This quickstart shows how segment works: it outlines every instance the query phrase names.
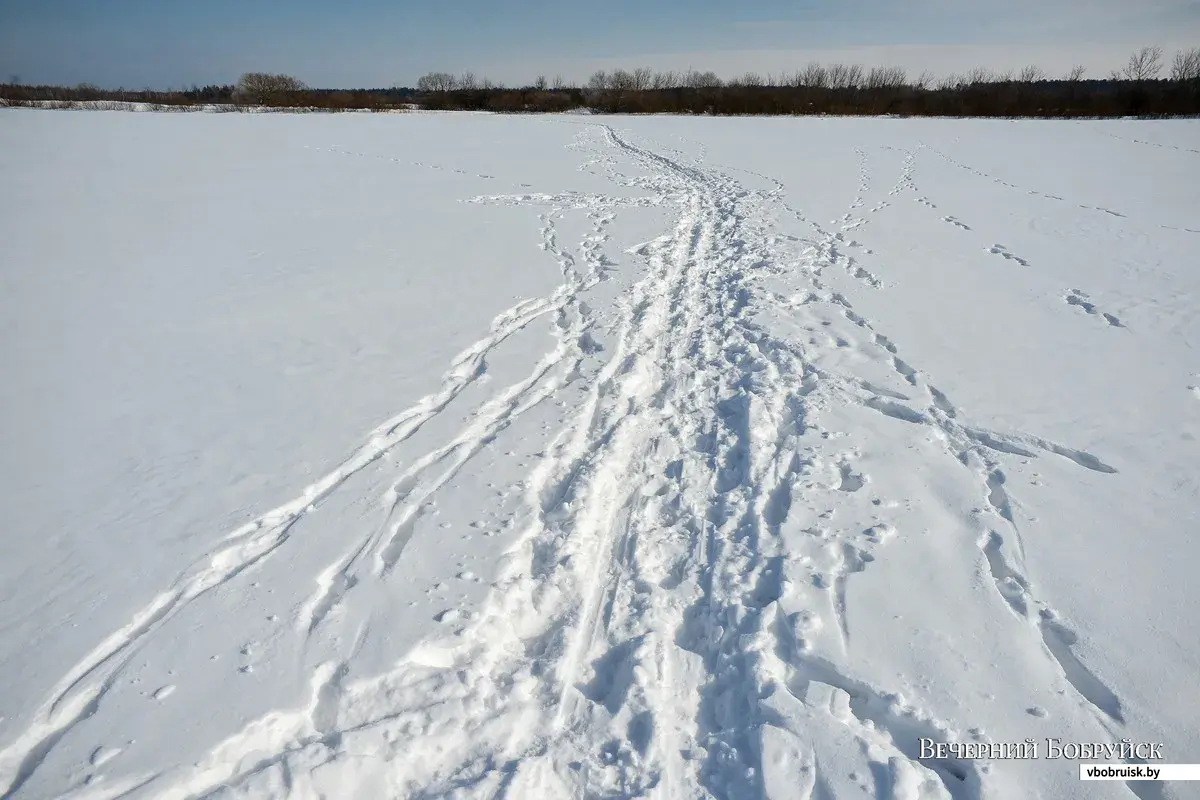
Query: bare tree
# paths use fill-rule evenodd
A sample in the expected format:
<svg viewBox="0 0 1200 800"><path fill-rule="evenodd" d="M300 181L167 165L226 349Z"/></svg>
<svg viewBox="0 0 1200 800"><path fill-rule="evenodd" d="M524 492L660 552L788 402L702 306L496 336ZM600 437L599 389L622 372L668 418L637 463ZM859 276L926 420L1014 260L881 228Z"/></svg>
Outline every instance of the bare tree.
<svg viewBox="0 0 1200 800"><path fill-rule="evenodd" d="M867 74L863 83L864 87L869 89L896 88L904 85L907 78L906 71L899 67L872 67Z"/></svg>
<svg viewBox="0 0 1200 800"><path fill-rule="evenodd" d="M991 70L983 67L977 67L970 70L962 76L962 81L968 85L982 84L996 82L998 78Z"/></svg>
<svg viewBox="0 0 1200 800"><path fill-rule="evenodd" d="M472 71L465 71L455 82L455 88L465 90L472 90L480 88L479 81L476 76Z"/></svg>
<svg viewBox="0 0 1200 800"><path fill-rule="evenodd" d="M680 80L677 74L673 71L669 71L656 72L651 79L651 88L658 90L679 87Z"/></svg>
<svg viewBox="0 0 1200 800"><path fill-rule="evenodd" d="M617 69L609 77L609 88L619 91L629 91L634 89L635 79L633 73L623 69Z"/></svg>
<svg viewBox="0 0 1200 800"><path fill-rule="evenodd" d="M689 69L685 75L683 82L689 88L713 88L722 86L722 81L716 73L711 71L699 72L695 70Z"/></svg>
<svg viewBox="0 0 1200 800"><path fill-rule="evenodd" d="M727 85L738 87L754 87L764 85L762 76L754 72L747 72L742 75L735 78L729 81Z"/></svg>
<svg viewBox="0 0 1200 800"><path fill-rule="evenodd" d="M810 63L794 77L797 85L817 88L824 88L828 86L829 82L829 70L823 65L815 61Z"/></svg>
<svg viewBox="0 0 1200 800"><path fill-rule="evenodd" d="M827 84L829 88L840 89L855 88L863 84L863 67L859 65L849 65L840 63L830 64L827 70Z"/></svg>
<svg viewBox="0 0 1200 800"><path fill-rule="evenodd" d="M1039 67L1035 65L1028 65L1017 72L1016 79L1018 82L1027 83L1033 83L1046 80L1047 76L1045 72Z"/></svg>
<svg viewBox="0 0 1200 800"><path fill-rule="evenodd" d="M569 88L566 79L560 74L556 74L552 86L553 90L561 90Z"/></svg>
<svg viewBox="0 0 1200 800"><path fill-rule="evenodd" d="M245 73L240 78L235 89L234 96L238 101L254 105L261 105L285 101L288 95L307 89L304 83L293 77L281 74L255 73Z"/></svg>
<svg viewBox="0 0 1200 800"><path fill-rule="evenodd" d="M607 72L603 70L598 70L589 77L587 85L589 89L597 91L602 91L608 88L609 84L609 80Z"/></svg>
<svg viewBox="0 0 1200 800"><path fill-rule="evenodd" d="M454 90L456 83L456 79L451 73L443 72L433 72L422 76L418 79L417 86L418 91L425 92L444 92Z"/></svg>
<svg viewBox="0 0 1200 800"><path fill-rule="evenodd" d="M1155 46L1149 46L1141 48L1133 53L1124 67L1119 74L1125 80L1142 82L1157 79L1162 69L1162 60L1163 52L1161 47Z"/></svg>
<svg viewBox="0 0 1200 800"><path fill-rule="evenodd" d="M1200 79L1200 46L1176 53L1171 66L1171 79L1175 81L1183 81Z"/></svg>
<svg viewBox="0 0 1200 800"><path fill-rule="evenodd" d="M946 91L956 89L965 84L967 79L954 73L950 73L942 77L937 84L937 90Z"/></svg>
<svg viewBox="0 0 1200 800"><path fill-rule="evenodd" d="M925 70L915 80L912 85L915 88L919 90L927 90L935 84L936 76L931 71Z"/></svg>
<svg viewBox="0 0 1200 800"><path fill-rule="evenodd" d="M1075 65L1064 75L1064 80L1071 82L1076 82L1081 81L1087 69L1082 65Z"/></svg>
<svg viewBox="0 0 1200 800"><path fill-rule="evenodd" d="M544 91L547 87L547 80L545 75L538 75L534 82L533 87L538 91Z"/></svg>

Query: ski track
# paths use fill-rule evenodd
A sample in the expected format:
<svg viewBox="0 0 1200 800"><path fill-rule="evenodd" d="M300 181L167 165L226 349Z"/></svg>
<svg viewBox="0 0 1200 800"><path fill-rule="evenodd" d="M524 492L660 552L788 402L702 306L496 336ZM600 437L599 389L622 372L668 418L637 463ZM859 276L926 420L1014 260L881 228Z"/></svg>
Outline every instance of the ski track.
<svg viewBox="0 0 1200 800"><path fill-rule="evenodd" d="M830 408L853 407L932 432L974 481L996 524L981 537L978 554L1006 607L1027 623L1029 637L1114 737L1124 722L1121 700L1072 651L1078 634L1036 595L1024 569L1016 501L1005 486L1004 456L1056 455L1099 474L1117 471L1095 455L1026 433L993 431L973 424L842 294L826 285L826 270L839 271L864 290L882 290L885 282L849 252L863 247L851 237L901 194L912 193L919 150L903 152L900 176L871 206L871 159L858 148L858 192L842 217L825 227L784 201L785 186L765 175L738 170L766 188L754 189L682 152L641 143L607 125L586 125L573 146L588 158L581 168L644 194L632 198L572 192L499 195L470 200L540 208L541 246L561 267L562 284L548 296L523 300L495 318L489 333L454 359L437 389L375 430L342 463L295 498L233 531L62 677L0 757L0 798L15 796L65 735L96 713L123 668L149 637L185 607L291 545L293 526L356 474L407 441L481 379L491 352L536 320L549 320L553 345L525 376L469 409L458 432L402 469L383 497L382 515L321 572L293 624L299 637L319 636L332 610L363 585L390 580L426 504L508 425L574 383L585 389L581 409L563 423L527 480L511 557L478 613L467 616L453 634L423 642L385 674L351 678L356 643L343 659L314 669L308 703L254 720L195 763L107 782L100 796L204 797L224 787L294 796L316 791L322 769L353 752L355 778L404 796L573 796L756 797L764 794L763 729L788 726L769 701L777 691L823 708L863 744L890 754L871 766L881 797L933 786L933 796L979 797L977 764L919 760L918 738L955 739L959 732L838 666L854 640L846 586L886 553L896 529L882 521L849 534L818 523L802 533L828 607L785 608L787 547L783 531L798 497L811 506L849 502L871 481L825 426ZM626 252L645 272L620 294L607 318L584 299L616 267L604 252L608 226L623 209L672 209L676 221L662 236ZM779 336L760 320L788 314L811 330L828 329L830 315L845 320L832 347L852 346L892 370L904 393L817 366L822 346ZM560 243L557 222L582 210L591 227L575 249ZM825 618L835 631L842 652L822 652L805 639ZM812 751L809 797L834 795ZM798 284L791 297L768 289L769 278ZM1083 293L1073 289L1066 302L1097 315ZM780 219L801 224L803 238L776 231ZM998 244L990 252L1026 265Z"/></svg>

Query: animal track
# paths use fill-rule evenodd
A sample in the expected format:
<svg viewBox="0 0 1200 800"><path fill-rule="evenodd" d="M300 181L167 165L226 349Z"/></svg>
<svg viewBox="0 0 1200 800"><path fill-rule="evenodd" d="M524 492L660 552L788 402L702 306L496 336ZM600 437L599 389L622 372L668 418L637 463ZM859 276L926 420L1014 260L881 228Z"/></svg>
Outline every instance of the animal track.
<svg viewBox="0 0 1200 800"><path fill-rule="evenodd" d="M964 230L968 231L972 230L971 227L952 216L942 216L942 221Z"/></svg>
<svg viewBox="0 0 1200 800"><path fill-rule="evenodd" d="M1002 244L995 244L991 247L986 252L1003 257L1004 259L1013 261L1023 266L1030 266L1028 261L1010 252Z"/></svg>
<svg viewBox="0 0 1200 800"><path fill-rule="evenodd" d="M1064 299L1067 304L1076 307L1080 308L1089 315L1100 316L1112 327L1125 327L1118 317L1110 313L1099 311L1095 304L1090 301L1088 294L1077 289L1071 289Z"/></svg>
<svg viewBox="0 0 1200 800"><path fill-rule="evenodd" d="M1113 216L1121 218L1126 218L1125 214L1106 208L1097 206L1081 205L1079 207L1086 210L1092 210L1101 212Z"/></svg>
<svg viewBox="0 0 1200 800"><path fill-rule="evenodd" d="M425 169L437 171L447 171L463 176L471 175L477 178L488 180L494 180L495 176L483 173L470 173L461 169L444 167L440 165L416 161L405 161L399 158L381 155L351 151L336 147L315 147L304 145L305 149L311 149L364 158L372 158L396 164L407 164ZM524 187L529 184L519 184Z"/></svg>

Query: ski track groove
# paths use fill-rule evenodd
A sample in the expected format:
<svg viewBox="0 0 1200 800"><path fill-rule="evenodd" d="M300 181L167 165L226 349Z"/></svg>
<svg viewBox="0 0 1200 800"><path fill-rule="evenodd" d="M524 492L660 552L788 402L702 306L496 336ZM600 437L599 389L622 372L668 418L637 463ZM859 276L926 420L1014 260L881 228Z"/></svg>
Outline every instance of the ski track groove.
<svg viewBox="0 0 1200 800"><path fill-rule="evenodd" d="M919 759L918 738L954 739L956 732L810 649L785 614L784 524L816 461L832 463L837 474L824 494L849 498L869 481L844 454L826 461L805 438L830 405L851 405L936 432L949 457L970 471L999 528L981 537L979 555L1007 607L1022 619L1083 701L1108 723L1124 724L1120 699L1072 651L1077 635L1032 593L1001 456L1055 454L1097 473L1117 472L1097 456L1027 433L993 431L963 422L961 411L842 295L821 281L825 268L841 268L864 289L882 289L885 283L843 250L861 245L846 237L888 206L884 199L861 215L873 182L867 152L858 148L858 191L833 231L783 201L784 184L750 171L773 187L756 191L676 150L654 150L606 125L588 125L572 146L590 156L582 167L647 195L625 198L572 192L475 197L470 202L541 207L541 248L558 261L564 282L546 297L523 300L495 318L490 332L455 358L437 390L377 428L345 461L294 499L236 529L63 677L26 727L0 754L0 799L15 796L63 737L92 714L141 643L189 603L258 565L291 540L291 528L354 475L408 440L486 374L488 353L535 321L549 316L553 345L525 376L469 409L459 432L403 469L383 497L382 517L314 578L315 588L294 622L301 636L316 636L337 604L361 585L389 579L412 537L424 506L510 424L578 380L586 391L579 412L556 433L525 485L526 513L509 561L481 609L454 637L421 643L389 672L352 681L347 659L315 668L307 705L272 712L228 737L197 763L127 780L113 797L149 789L166 798L203 797L225 786L248 785L277 769L290 793L316 767L336 759L348 736L417 737L409 751L391 750L389 786L410 796L440 796L455 792L521 797L524 781L550 780L583 796L758 796L763 793L760 727L778 723L763 703L776 690L804 702L815 685L846 699L846 722L864 742L883 740L894 753L889 763L871 765L881 795L915 775L938 782L952 798L968 798L980 780L974 764ZM775 335L757 320L763 307L791 314L811 306L834 310L870 340L857 345L928 402L817 367L807 348ZM588 338L601 321L581 298L615 267L604 253L607 226L622 209L673 207L679 215L669 232L628 252L646 271L617 298L604 357ZM857 545L813 529L814 545L832 554L824 581L844 657L851 645L846 586L851 576L868 569L894 531L877 525ZM556 222L572 211L584 211L593 224L574 254L560 243ZM901 174L886 196L914 193L918 150L904 151ZM767 291L764 280L783 274L807 283L800 302ZM811 230L810 238L775 237L772 226L782 217ZM813 751L812 798L834 795ZM1026 264L997 245L992 252Z"/></svg>

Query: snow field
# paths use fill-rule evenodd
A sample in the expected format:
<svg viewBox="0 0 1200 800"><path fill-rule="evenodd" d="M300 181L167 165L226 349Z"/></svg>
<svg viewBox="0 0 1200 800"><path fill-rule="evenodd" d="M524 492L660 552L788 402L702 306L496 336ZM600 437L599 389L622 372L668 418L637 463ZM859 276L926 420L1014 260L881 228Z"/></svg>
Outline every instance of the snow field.
<svg viewBox="0 0 1200 800"><path fill-rule="evenodd" d="M18 678L0 696L0 785L10 797L606 796L839 798L1186 797L1185 784L1079 783L1074 763L923 759L920 741L1162 741L1176 764L1200 751L1194 724L1197 598L1189 580L1197 499L1192 242L1200 162L1187 144L1195 124L860 120L715 120L415 115L349 119L9 113L5 137L27 149L57 143L77 177L4 160L23 200L5 205L15 246L3 263L19 346L4 349L15 383L5 415L49 440L5 429L11 559L6 557L3 662ZM135 253L36 235L53 212L87 225L112 186L109 212L136 218L184 185L185 208ZM86 405L104 430L128 432L85 449L70 499L39 493L62 469L44 453L78 439L40 422L39 386L55 389L64 420ZM160 427L176 433L161 450L195 457L115 481L116 502L94 501L109 451L142 460ZM171 165L184 147L204 148L182 183L157 185L119 158L95 160L96 141L117 154L133 139ZM221 271L179 256L182 221L204 214L233 239L201 254L268 253ZM173 384L212 337L229 342L205 374L232 394L180 395ZM72 355L95 329L123 344L89 356L120 380L93 393ZM190 303L79 325L79 313L104 293L136 310L189 293ZM267 377L310 358L298 388L312 406L288 406ZM119 429L130 382L150 381L134 425ZM75 179L99 190L64 202L48 190ZM101 558L65 569L57 554L88 547ZM24 599L51 581L62 586L30 615ZM46 652L22 644L37 625L50 626ZM227 485L246 462L264 478L250 486ZM185 516L173 493L208 493ZM220 205L241 195L258 201L225 217ZM133 517L126 547L102 544Z"/></svg>

